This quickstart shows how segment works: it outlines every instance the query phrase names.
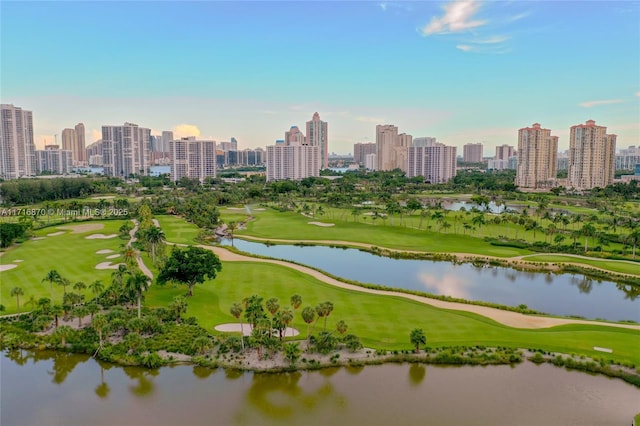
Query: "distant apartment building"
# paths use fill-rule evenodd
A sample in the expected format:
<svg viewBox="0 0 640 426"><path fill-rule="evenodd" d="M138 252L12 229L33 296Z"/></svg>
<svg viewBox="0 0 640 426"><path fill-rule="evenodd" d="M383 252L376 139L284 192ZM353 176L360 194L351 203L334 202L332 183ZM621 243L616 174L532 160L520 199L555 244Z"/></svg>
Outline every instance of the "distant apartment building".
<svg viewBox="0 0 640 426"><path fill-rule="evenodd" d="M418 137L413 139L413 141L412 145L415 147L421 147L434 146L437 142L436 138L434 137Z"/></svg>
<svg viewBox="0 0 640 426"><path fill-rule="evenodd" d="M45 173L58 174L67 174L71 172L74 164L73 157L73 152L69 150L60 149L59 145L47 145L44 150L35 150L37 174Z"/></svg>
<svg viewBox="0 0 640 426"><path fill-rule="evenodd" d="M102 151L104 174L108 176L128 177L132 175L147 175L150 166L149 157L149 151L150 129L140 127L136 124L129 123L125 123L121 126L102 126Z"/></svg>
<svg viewBox="0 0 640 426"><path fill-rule="evenodd" d="M606 133L607 127L596 125L594 120L588 120L585 124L575 125L570 128L570 139L569 162L567 186L580 190L587 190L596 187L603 188L613 183L615 168L615 159L616 135Z"/></svg>
<svg viewBox="0 0 640 426"><path fill-rule="evenodd" d="M494 158L496 160L507 160L512 157L515 156L516 152L515 148L512 146L506 144L502 144L504 145L496 146L496 152Z"/></svg>
<svg viewBox="0 0 640 426"><path fill-rule="evenodd" d="M355 143L353 147L354 157L354 161L356 164L364 166L366 162L367 155L376 153L376 143L366 143L362 142L360 143Z"/></svg>
<svg viewBox="0 0 640 426"><path fill-rule="evenodd" d="M79 166L86 166L85 137L85 129L83 123L79 123L73 128L66 128L61 131L62 150L67 150L72 152L74 165Z"/></svg>
<svg viewBox="0 0 640 426"><path fill-rule="evenodd" d="M306 144L312 146L316 146L320 147L321 169L325 169L328 168L328 159L329 155L328 146L328 123L321 120L317 111L313 115L311 120L306 122Z"/></svg>
<svg viewBox="0 0 640 426"><path fill-rule="evenodd" d="M92 166L102 166L103 162L102 157L102 141L101 139L87 146L85 150L85 155L88 160L88 165Z"/></svg>
<svg viewBox="0 0 640 426"><path fill-rule="evenodd" d="M463 161L470 163L481 163L483 160L483 143L470 143L463 146Z"/></svg>
<svg viewBox="0 0 640 426"><path fill-rule="evenodd" d="M568 170L569 166L569 152L567 149L566 151L558 153L557 162L557 170L559 171L563 170Z"/></svg>
<svg viewBox="0 0 640 426"><path fill-rule="evenodd" d="M429 146L420 146L408 148L408 164L407 177L413 177L420 176L424 177L425 181L433 184L442 183L446 183L455 177L457 171L456 154L457 150L455 146L447 146L441 143L436 143Z"/></svg>
<svg viewBox="0 0 640 426"><path fill-rule="evenodd" d="M508 159L502 160L504 159L490 159L488 160L487 169L490 170L504 170L509 168L509 161Z"/></svg>
<svg viewBox="0 0 640 426"><path fill-rule="evenodd" d="M376 125L376 147L377 163L376 170L386 171L389 170L400 169L407 172L408 148L412 146L412 136L404 133L399 134L397 126L391 125Z"/></svg>
<svg viewBox="0 0 640 426"><path fill-rule="evenodd" d="M637 164L640 164L640 147L630 146L625 149L621 149L619 153L616 156L616 170L634 170Z"/></svg>
<svg viewBox="0 0 640 426"><path fill-rule="evenodd" d="M11 104L0 104L0 178L7 179L13 179L25 176L33 176L36 172L35 146L33 132L33 121L32 112L24 110Z"/></svg>
<svg viewBox="0 0 640 426"><path fill-rule="evenodd" d="M365 157L364 165L367 170L374 171L376 170L377 162L377 155L374 153L370 153L372 154L367 154Z"/></svg>
<svg viewBox="0 0 640 426"><path fill-rule="evenodd" d="M170 142L175 139L172 131L162 131L161 136L161 141L159 145L158 146L158 151L161 152L169 152L170 150Z"/></svg>
<svg viewBox="0 0 640 426"><path fill-rule="evenodd" d="M215 177L217 172L216 157L216 142L212 140L197 140L196 137L186 137L175 140L169 142L169 149L171 161L170 176L172 181L178 181L183 178L196 179L202 182L208 177Z"/></svg>
<svg viewBox="0 0 640 426"><path fill-rule="evenodd" d="M265 152L262 148L258 148L254 149L247 148L238 152L238 164L245 166L255 166L264 164L265 160Z"/></svg>
<svg viewBox="0 0 640 426"><path fill-rule="evenodd" d="M285 132L284 143L285 145L289 145L293 143L297 143L301 145L306 145L306 140L304 134L299 130L298 126L291 126L290 130Z"/></svg>
<svg viewBox="0 0 640 426"><path fill-rule="evenodd" d="M290 144L282 144L267 146L266 153L266 177L267 182L281 180L299 180L308 177L315 176L319 176L320 166L320 146L314 146L304 145L294 142Z"/></svg>
<svg viewBox="0 0 640 426"><path fill-rule="evenodd" d="M558 136L551 136L551 130L542 128L539 123L535 123L530 127L519 129L518 134L517 165L517 172L515 185L520 188L534 189L547 187L554 184L557 174L557 164Z"/></svg>

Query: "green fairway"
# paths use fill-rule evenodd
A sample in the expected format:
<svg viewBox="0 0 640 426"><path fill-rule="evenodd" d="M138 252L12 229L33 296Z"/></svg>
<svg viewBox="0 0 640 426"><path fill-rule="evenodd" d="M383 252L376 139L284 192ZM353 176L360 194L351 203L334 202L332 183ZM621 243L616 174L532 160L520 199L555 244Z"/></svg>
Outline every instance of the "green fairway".
<svg viewBox="0 0 640 426"><path fill-rule="evenodd" d="M607 259L588 259L581 257L576 257L565 255L545 255L533 255L523 257L523 260L534 262L574 263L579 264L584 264L615 272L629 274L640 275L640 263L634 263L627 261L605 260Z"/></svg>
<svg viewBox="0 0 640 426"><path fill-rule="evenodd" d="M394 349L406 349L410 347L409 334L413 328L424 328L429 346L473 345L504 346L522 348L537 348L565 353L574 353L597 357L604 355L608 358L640 364L640 351L637 351L640 331L593 325L568 325L539 330L525 330L511 328L479 315L460 311L445 310L402 298L367 294L330 286L300 272L278 265L249 262L225 262L222 271L216 280L196 286L193 297L188 299L189 308L186 315L197 317L201 325L211 331L216 324L236 321L229 312L231 305L253 294L260 294L265 300L273 296L279 299L281 306L288 306L290 296L296 293L303 297L303 306L313 306L324 301L333 301L335 308L328 320L328 327L333 328L338 320L345 320L349 326L349 332L361 337L366 347ZM153 285L146 295L146 306L167 306L174 296L186 294L186 287L160 287ZM299 329L304 337L307 325L301 320L300 309L296 313L293 326ZM613 349L613 354L604 354L593 350L594 345ZM322 321L317 324L319 328L323 325Z"/></svg>
<svg viewBox="0 0 640 426"><path fill-rule="evenodd" d="M167 241L179 244L198 244L195 240L200 232L199 228L195 225L178 216L166 215L158 215L156 217L165 235Z"/></svg>
<svg viewBox="0 0 640 426"><path fill-rule="evenodd" d="M21 311L30 310L30 306L25 304L32 295L36 298L51 297L50 283L41 281L50 270L55 269L64 277L71 281L71 286L66 287L68 292L74 291L72 285L81 280L87 285L96 280L101 280L105 286L110 284L112 270L98 270L94 267L101 262L117 262L119 259L107 259L107 256L119 253L122 245L126 242L118 237L107 239L86 239L93 234L118 234L118 229L125 221L68 223L64 226L74 226L90 224L102 224L104 228L74 234L71 230L62 230L56 227L50 227L36 231L36 237L44 239L27 241L16 247L12 247L0 257L0 265L18 264L14 269L0 272L0 302L6 307L6 313L16 313L16 298L9 295L13 287L21 287L25 293L20 299ZM63 288L55 283L53 287L54 303L61 303ZM113 250L114 253L96 254L101 250ZM88 288L82 292L88 297L92 294ZM65 232L61 235L47 236L58 232Z"/></svg>
<svg viewBox="0 0 640 426"><path fill-rule="evenodd" d="M527 250L509 247L493 246L479 238L468 235L449 233L441 233L400 226L391 226L383 224L380 218L374 227L371 219L366 223L344 220L349 216L327 215L315 219L291 212L280 212L269 209L255 216L255 220L248 223L246 230L237 230L235 235L240 236L244 234L264 238L299 240L337 240L364 243L387 248L431 252L465 253L501 257L510 257L531 253ZM315 221L325 223L334 223L332 227L324 227L308 224ZM394 220L399 224L399 217ZM414 217L413 221L420 220Z"/></svg>

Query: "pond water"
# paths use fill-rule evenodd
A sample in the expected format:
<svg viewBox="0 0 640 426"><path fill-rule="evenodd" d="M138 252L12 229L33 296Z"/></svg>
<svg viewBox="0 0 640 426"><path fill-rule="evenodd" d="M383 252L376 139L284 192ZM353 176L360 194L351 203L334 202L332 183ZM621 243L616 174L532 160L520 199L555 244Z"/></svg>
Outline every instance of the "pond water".
<svg viewBox="0 0 640 426"><path fill-rule="evenodd" d="M397 259L377 256L355 249L344 249L320 246L270 245L236 239L233 244L239 249L249 253L290 260L318 268L337 276L358 281L472 300L484 301L513 306L524 304L535 310L555 315L573 315L593 319L598 318L615 321L624 320L640 321L640 302L637 298L639 289L629 286L617 285L612 282L594 280L581 275L563 274L559 275L535 272L524 272L502 267L476 267L470 264L455 265L451 262Z"/></svg>
<svg viewBox="0 0 640 426"><path fill-rule="evenodd" d="M335 368L317 371L282 374L256 374L183 365L152 370L99 363L87 356L55 352L12 351L1 355L0 401L1 405L0 422L3 426L146 425L324 425L490 425L628 425L640 407L640 390L620 380L569 371L549 365L536 366L529 362L516 366L466 367L444 367L416 364L394 364L353 368Z"/></svg>

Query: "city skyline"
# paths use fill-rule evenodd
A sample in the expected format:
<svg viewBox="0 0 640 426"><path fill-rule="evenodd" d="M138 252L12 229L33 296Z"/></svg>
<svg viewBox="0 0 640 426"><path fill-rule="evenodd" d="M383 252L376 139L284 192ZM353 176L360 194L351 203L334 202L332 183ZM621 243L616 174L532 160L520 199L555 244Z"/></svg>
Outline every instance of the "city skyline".
<svg viewBox="0 0 640 426"><path fill-rule="evenodd" d="M100 137L101 126L129 122L151 129L154 135L172 129L176 137L191 136L225 142L234 136L244 148L269 146L293 125L302 128L316 110L331 126L329 152L348 153L356 142L375 142L375 125L395 125L414 137L430 136L461 149L464 144L482 142L487 155L500 145L517 145L517 130L533 122L543 123L559 137L559 150L568 150L570 126L590 120L607 123L608 131L617 135L619 148L640 143L639 2L487 2L461 0L449 2L402 3L356 2L206 2L190 3L156 2L114 3L3 2L0 33L2 41L2 103L13 104L34 112L34 137L38 150L55 139L71 123L85 122L87 146ZM82 57L71 67L58 65L63 57ZM174 27L174 22L186 22L179 32L162 29ZM73 18L74 26L60 25Z"/></svg>

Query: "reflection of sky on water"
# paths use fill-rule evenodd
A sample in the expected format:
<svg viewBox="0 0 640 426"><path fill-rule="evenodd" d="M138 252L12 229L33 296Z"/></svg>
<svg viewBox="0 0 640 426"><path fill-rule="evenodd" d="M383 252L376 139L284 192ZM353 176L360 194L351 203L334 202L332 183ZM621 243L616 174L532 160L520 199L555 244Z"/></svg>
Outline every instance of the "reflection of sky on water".
<svg viewBox="0 0 640 426"><path fill-rule="evenodd" d="M289 260L316 267L338 276L362 282L452 296L473 300L492 302L512 306L522 304L539 311L557 315L572 315L613 320L630 320L640 321L640 302L625 299L625 294L611 282L585 281L583 276L566 274L560 275L531 272L522 272L507 268L477 267L470 264L455 265L449 262L397 259L376 256L354 249L341 249L318 246L267 245L235 239L236 248L252 253Z"/></svg>

